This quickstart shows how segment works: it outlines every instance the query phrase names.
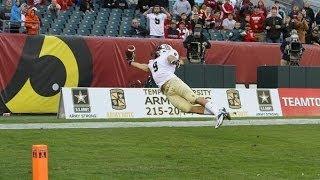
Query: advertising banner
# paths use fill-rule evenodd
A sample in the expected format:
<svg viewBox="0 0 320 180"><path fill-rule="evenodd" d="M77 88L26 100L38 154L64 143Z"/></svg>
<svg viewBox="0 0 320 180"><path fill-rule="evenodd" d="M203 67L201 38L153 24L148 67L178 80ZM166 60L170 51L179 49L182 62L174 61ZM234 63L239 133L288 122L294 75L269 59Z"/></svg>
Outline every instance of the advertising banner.
<svg viewBox="0 0 320 180"><path fill-rule="evenodd" d="M283 114L285 117L296 116L320 116L320 89L301 89L283 88L278 90Z"/></svg>
<svg viewBox="0 0 320 180"><path fill-rule="evenodd" d="M251 117L274 116L282 116L281 108L279 100L279 97L277 89L213 89L213 96L214 102L221 106L225 107L230 113L231 117Z"/></svg>
<svg viewBox="0 0 320 180"><path fill-rule="evenodd" d="M163 95L159 89L155 88L63 88L60 102L59 113L59 117L70 119L105 118L173 118L196 117L214 117L210 115L201 115L181 112L178 108L172 106L167 97ZM243 117L278 116L282 116L279 99L279 96L277 90L235 89L203 89L197 88L193 91L198 95L214 102L218 108L224 107L230 112L232 117Z"/></svg>

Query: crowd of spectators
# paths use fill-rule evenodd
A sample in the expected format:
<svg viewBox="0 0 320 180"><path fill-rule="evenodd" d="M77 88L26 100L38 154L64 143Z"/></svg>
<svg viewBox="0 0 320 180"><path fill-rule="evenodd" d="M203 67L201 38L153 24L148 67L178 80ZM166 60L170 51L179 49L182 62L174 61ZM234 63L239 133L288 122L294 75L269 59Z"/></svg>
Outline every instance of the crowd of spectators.
<svg viewBox="0 0 320 180"><path fill-rule="evenodd" d="M195 25L200 24L208 33L217 32L222 34L225 41L263 42L279 43L290 35L291 30L296 29L298 32L299 38L302 43L317 44L319 40L315 40L315 34L319 34L320 16L320 12L315 13L311 7L309 2L293 1L292 8L287 15L281 7L280 3L276 0L272 6L266 8L264 0L258 0L256 4L248 0L237 1L225 0L204 0L203 4L196 5L193 1L183 0L176 0L170 13L162 11L168 8L164 2L158 3L143 1L143 3L138 2L138 10L144 12L149 21L149 26L150 32L149 36L136 34L133 30L131 36L150 37L154 37L155 29L161 28L161 33L157 34L156 38L185 39L187 35L191 34ZM310 39L314 39L311 43Z"/></svg>
<svg viewBox="0 0 320 180"><path fill-rule="evenodd" d="M130 33L131 37L147 37L177 39L184 39L193 32L195 25L201 25L206 32L211 33L218 32L223 35L223 40L230 41L263 42L279 43L285 38L289 36L291 30L295 28L298 32L300 41L304 43L308 43L319 44L314 35L319 34L320 16L320 11L316 12L310 7L310 3L299 0L293 0L292 9L288 14L281 8L279 1L276 0L271 7L266 7L264 0L258 0L256 4L248 0L195 0L175 0L173 6L169 8L169 0L94 0L60 0L28 0L22 4L19 0L4 0L5 7L0 13L0 19L6 19L11 21L12 32L16 32L22 29L28 34L37 34L34 30L38 30L41 23L37 13L37 6L42 5L47 5L48 11L53 14L58 15L61 11L65 11L74 5L78 5L81 12L85 13L94 11L93 3L100 3L102 8L117 8L121 9L132 8L144 15L148 20L148 26L144 27L140 25L139 18L133 18Z"/></svg>

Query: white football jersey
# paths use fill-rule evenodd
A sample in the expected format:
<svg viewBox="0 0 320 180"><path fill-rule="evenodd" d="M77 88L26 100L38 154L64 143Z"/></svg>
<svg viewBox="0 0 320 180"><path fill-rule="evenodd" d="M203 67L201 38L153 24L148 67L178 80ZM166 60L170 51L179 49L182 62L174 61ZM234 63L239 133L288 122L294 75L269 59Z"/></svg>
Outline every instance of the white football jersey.
<svg viewBox="0 0 320 180"><path fill-rule="evenodd" d="M164 22L167 17L167 15L163 13L156 14L152 13L151 14L147 14L147 18L149 19L149 23L150 35L153 36L164 36Z"/></svg>
<svg viewBox="0 0 320 180"><path fill-rule="evenodd" d="M158 58L154 59L149 61L148 66L152 74L152 76L155 82L158 86L159 88L166 82L172 78L177 76L173 73L175 72L176 65L169 63L169 61L167 59L169 55L172 55L179 59L179 55L177 51L173 49L171 50L166 51L168 52L162 52Z"/></svg>

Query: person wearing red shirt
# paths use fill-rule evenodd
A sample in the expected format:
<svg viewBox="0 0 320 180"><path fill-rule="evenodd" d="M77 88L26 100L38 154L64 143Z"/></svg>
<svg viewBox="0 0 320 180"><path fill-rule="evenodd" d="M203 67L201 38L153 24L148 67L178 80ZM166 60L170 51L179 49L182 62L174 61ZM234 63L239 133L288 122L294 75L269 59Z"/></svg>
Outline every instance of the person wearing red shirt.
<svg viewBox="0 0 320 180"><path fill-rule="evenodd" d="M256 38L255 34L251 28L249 24L247 24L245 28L244 42L256 42Z"/></svg>
<svg viewBox="0 0 320 180"><path fill-rule="evenodd" d="M222 4L222 16L223 18L221 19L227 18L227 14L234 14L235 12L233 4L229 1L231 0L225 0L225 3Z"/></svg>
<svg viewBox="0 0 320 180"><path fill-rule="evenodd" d="M250 24L251 30L256 34L257 40L260 42L264 42L265 40L264 26L265 18L265 17L262 13L261 15L260 8L257 6L255 6L254 9L254 11L250 18Z"/></svg>

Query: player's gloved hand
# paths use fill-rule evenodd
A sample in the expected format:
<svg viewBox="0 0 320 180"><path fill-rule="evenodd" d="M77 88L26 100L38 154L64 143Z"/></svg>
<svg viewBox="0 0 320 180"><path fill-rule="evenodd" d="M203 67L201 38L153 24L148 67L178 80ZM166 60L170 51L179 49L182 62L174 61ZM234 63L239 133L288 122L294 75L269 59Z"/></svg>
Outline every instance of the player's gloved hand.
<svg viewBox="0 0 320 180"><path fill-rule="evenodd" d="M135 55L135 46L131 45L129 45L128 48L125 53L126 60L127 60L129 64L130 66L133 61L134 63Z"/></svg>
<svg viewBox="0 0 320 180"><path fill-rule="evenodd" d="M172 61L171 64L177 65L175 66L179 68L180 66L181 65L179 60L174 60L176 61Z"/></svg>

